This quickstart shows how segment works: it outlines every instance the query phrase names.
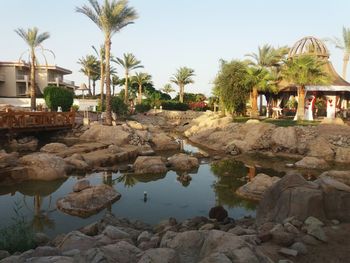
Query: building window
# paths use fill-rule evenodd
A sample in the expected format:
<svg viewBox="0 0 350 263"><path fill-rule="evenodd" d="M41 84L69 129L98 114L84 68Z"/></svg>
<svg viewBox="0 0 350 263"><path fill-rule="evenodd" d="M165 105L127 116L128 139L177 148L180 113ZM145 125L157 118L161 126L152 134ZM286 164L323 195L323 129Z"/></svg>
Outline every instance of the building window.
<svg viewBox="0 0 350 263"><path fill-rule="evenodd" d="M18 96L26 96L27 94L26 84L24 83L17 83L17 92Z"/></svg>

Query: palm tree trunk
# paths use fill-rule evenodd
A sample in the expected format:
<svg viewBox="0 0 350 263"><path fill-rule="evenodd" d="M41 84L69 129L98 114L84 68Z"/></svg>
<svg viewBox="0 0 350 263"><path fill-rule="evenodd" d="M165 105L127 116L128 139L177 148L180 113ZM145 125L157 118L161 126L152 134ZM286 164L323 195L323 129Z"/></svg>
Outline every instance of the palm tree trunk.
<svg viewBox="0 0 350 263"><path fill-rule="evenodd" d="M251 103L252 108L251 117L254 118L258 118L259 114L257 105L258 95L258 91L256 87L255 86L252 90Z"/></svg>
<svg viewBox="0 0 350 263"><path fill-rule="evenodd" d="M103 60L103 56L101 56L100 59L101 59L101 63L100 65L101 69L100 73L101 77L101 82L100 87L101 85L101 92L100 90L101 94L100 95L101 105L103 105L104 97L104 90L105 76L105 72Z"/></svg>
<svg viewBox="0 0 350 263"><path fill-rule="evenodd" d="M142 85L139 85L139 91L138 100L138 104L142 104Z"/></svg>
<svg viewBox="0 0 350 263"><path fill-rule="evenodd" d="M115 95L115 85L113 83L112 87L113 93L112 93L114 97Z"/></svg>
<svg viewBox="0 0 350 263"><path fill-rule="evenodd" d="M348 67L349 58L350 54L346 52L344 53L343 62L343 69L342 76L344 80L346 80L347 72L347 65Z"/></svg>
<svg viewBox="0 0 350 263"><path fill-rule="evenodd" d="M124 103L128 105L128 74L129 76L128 71L126 71L125 76L125 88L124 99Z"/></svg>
<svg viewBox="0 0 350 263"><path fill-rule="evenodd" d="M91 96L92 95L91 88L91 75L89 71L88 73L88 87L89 95Z"/></svg>
<svg viewBox="0 0 350 263"><path fill-rule="evenodd" d="M183 101L184 97L183 99L184 95L184 86L182 85L180 85L179 99L182 104L184 100Z"/></svg>
<svg viewBox="0 0 350 263"><path fill-rule="evenodd" d="M31 86L30 90L31 104L31 110L36 110L36 98L35 75L35 58L36 60L34 49L32 49L31 52L31 82L30 86Z"/></svg>
<svg viewBox="0 0 350 263"><path fill-rule="evenodd" d="M108 125L112 125L111 105L111 101L110 76L110 57L111 41L110 36L106 36L105 43L105 51L106 67L105 71L106 85L106 124Z"/></svg>
<svg viewBox="0 0 350 263"><path fill-rule="evenodd" d="M96 82L94 79L92 84L93 88L93 96L95 96Z"/></svg>
<svg viewBox="0 0 350 263"><path fill-rule="evenodd" d="M297 116L297 120L304 120L305 112L305 88L304 86L300 86L299 88L298 86L298 103Z"/></svg>

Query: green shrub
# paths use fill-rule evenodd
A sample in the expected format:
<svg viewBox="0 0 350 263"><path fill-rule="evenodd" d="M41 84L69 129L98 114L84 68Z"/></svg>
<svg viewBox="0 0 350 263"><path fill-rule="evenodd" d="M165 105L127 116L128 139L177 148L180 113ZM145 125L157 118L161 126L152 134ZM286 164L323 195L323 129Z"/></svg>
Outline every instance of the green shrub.
<svg viewBox="0 0 350 263"><path fill-rule="evenodd" d="M187 104L178 102L179 101L164 101L161 103L163 110L170 110L185 111L189 109L189 106Z"/></svg>
<svg viewBox="0 0 350 263"><path fill-rule="evenodd" d="M151 105L148 103L146 103L142 102L141 104L137 104L135 107L136 112L141 113L147 112L151 109Z"/></svg>
<svg viewBox="0 0 350 263"><path fill-rule="evenodd" d="M34 232L30 224L26 220L24 215L19 211L23 208L19 203L15 203L14 211L16 215L12 219L12 224L6 227L2 227L0 230L0 250L5 250L11 253L17 252L22 252L26 251L35 247Z"/></svg>
<svg viewBox="0 0 350 263"><path fill-rule="evenodd" d="M112 97L111 101L111 105L112 111L116 113L119 116L124 116L128 114L128 107L124 102L122 98L118 97L114 96L116 97Z"/></svg>
<svg viewBox="0 0 350 263"><path fill-rule="evenodd" d="M52 111L57 111L58 107L62 107L62 111L70 111L70 109L73 104L74 93L72 91L62 87L52 86L47 86L44 90L44 96L45 102L48 108Z"/></svg>
<svg viewBox="0 0 350 263"><path fill-rule="evenodd" d="M106 109L105 99L103 102L103 105L101 105L101 99L98 99L98 103L96 108L97 112L104 112Z"/></svg>
<svg viewBox="0 0 350 263"><path fill-rule="evenodd" d="M73 110L76 112L79 110L79 105L73 104L75 105L72 105Z"/></svg>

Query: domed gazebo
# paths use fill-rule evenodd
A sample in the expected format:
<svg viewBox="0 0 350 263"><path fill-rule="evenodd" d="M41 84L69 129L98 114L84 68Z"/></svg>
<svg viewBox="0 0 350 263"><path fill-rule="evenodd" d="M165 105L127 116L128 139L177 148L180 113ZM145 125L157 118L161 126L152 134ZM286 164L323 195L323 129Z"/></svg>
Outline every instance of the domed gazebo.
<svg viewBox="0 0 350 263"><path fill-rule="evenodd" d="M341 77L338 74L329 60L330 54L325 44L320 40L311 36L303 38L296 42L290 50L288 56L288 58L292 59L301 55L314 55L325 61L324 70L330 76L331 84L326 86L306 86L305 117L308 120L312 120L315 106L316 99L320 99L323 100L326 107L326 116L329 118L334 118L338 112L342 112L346 114L348 101L350 97L350 84ZM291 95L296 95L297 86L291 84L284 80L279 83L279 94L277 102L278 106L283 107L284 102L288 100Z"/></svg>

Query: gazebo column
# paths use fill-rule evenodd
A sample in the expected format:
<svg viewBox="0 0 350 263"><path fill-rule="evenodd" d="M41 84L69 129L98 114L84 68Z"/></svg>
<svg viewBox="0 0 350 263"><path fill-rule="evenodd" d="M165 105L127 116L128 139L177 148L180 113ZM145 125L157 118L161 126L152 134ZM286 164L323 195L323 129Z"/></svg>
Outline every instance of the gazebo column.
<svg viewBox="0 0 350 263"><path fill-rule="evenodd" d="M327 118L334 119L336 114L336 96L334 95L328 95L326 96L327 100Z"/></svg>

